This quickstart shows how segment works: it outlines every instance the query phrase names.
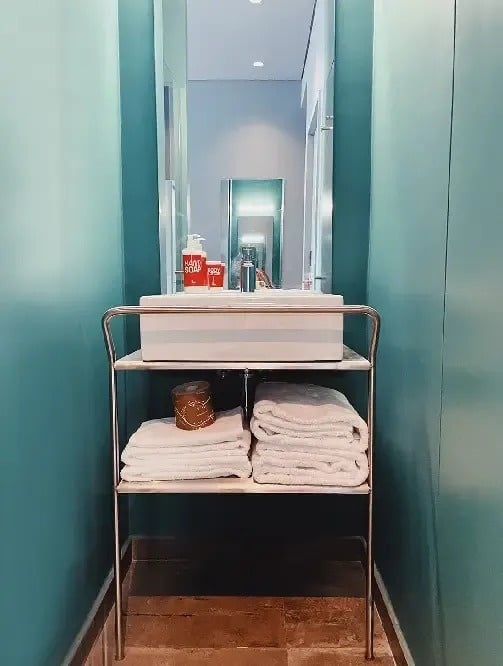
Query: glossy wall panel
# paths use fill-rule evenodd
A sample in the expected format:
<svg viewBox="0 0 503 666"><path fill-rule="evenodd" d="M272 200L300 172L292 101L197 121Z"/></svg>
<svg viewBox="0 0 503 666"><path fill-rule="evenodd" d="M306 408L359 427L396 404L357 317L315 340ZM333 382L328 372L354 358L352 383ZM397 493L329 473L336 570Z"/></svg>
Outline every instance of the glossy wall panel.
<svg viewBox="0 0 503 666"><path fill-rule="evenodd" d="M375 7L372 169L372 195L368 301L382 313L383 325L377 372L377 542L377 561L417 665L432 666L440 663L441 643L437 581L436 504L440 439L443 322L454 22L454 0L404 3L400 0L377 0Z"/></svg>
<svg viewBox="0 0 503 666"><path fill-rule="evenodd" d="M0 450L2 477L0 485L1 577L0 610L0 663L10 666L53 666L61 663L95 599L112 564L112 549L107 367L99 319L106 308L123 299L117 10L117 0L26 0L20 3L2 3L0 26L0 77L3 99L0 109L0 236L1 307L0 386L1 423Z"/></svg>
<svg viewBox="0 0 503 666"><path fill-rule="evenodd" d="M503 162L503 94L501 85L503 68L503 7L498 0L457 0L457 16L449 232L447 266L443 409L440 476L439 529L440 586L445 630L445 656L447 666L499 666L503 661L503 489L503 354L501 350L501 336L503 328L503 225L501 207Z"/></svg>
<svg viewBox="0 0 503 666"><path fill-rule="evenodd" d="M154 45L154 23L153 0L120 0L119 8L120 62L122 147L122 185L124 228L124 247L125 295L127 304L138 304L141 296L160 293L159 240L159 209L157 171L157 142L155 96ZM132 317L127 324L127 347L131 352L139 347L139 322Z"/></svg>
<svg viewBox="0 0 503 666"><path fill-rule="evenodd" d="M373 46L373 0L335 0L335 70L333 156L333 293L343 294L347 303L361 303L366 301L370 198L371 144L372 50ZM348 318L345 323L345 342L363 352L366 342L362 322Z"/></svg>

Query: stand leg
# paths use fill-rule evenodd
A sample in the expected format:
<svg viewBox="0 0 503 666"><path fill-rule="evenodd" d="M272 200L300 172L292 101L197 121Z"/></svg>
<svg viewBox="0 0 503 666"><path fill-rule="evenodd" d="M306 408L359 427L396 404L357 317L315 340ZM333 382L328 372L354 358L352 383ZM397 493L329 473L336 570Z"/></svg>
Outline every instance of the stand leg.
<svg viewBox="0 0 503 666"><path fill-rule="evenodd" d="M121 555L119 525L119 499L118 494L114 488L114 569L115 591L115 645L116 659L120 660L124 659L124 646L123 637L122 614L122 587L121 564Z"/></svg>
<svg viewBox="0 0 503 666"><path fill-rule="evenodd" d="M113 512L114 534L114 571L115 593L115 651L117 660L122 660L124 656L123 628L122 619L122 586L121 563L121 550L119 520L119 499L117 488L120 478L119 439L118 410L117 383L117 375L111 362L110 380L111 418L111 428L113 451Z"/></svg>
<svg viewBox="0 0 503 666"><path fill-rule="evenodd" d="M366 659L370 660L374 659L374 592L373 588L374 584L374 568L373 545L372 512L372 491L369 495L369 525L367 542L366 581Z"/></svg>
<svg viewBox="0 0 503 666"><path fill-rule="evenodd" d="M249 423L251 414L250 415L249 392L249 385L250 371L246 368L243 373L243 391L244 407L245 419L247 423Z"/></svg>
<svg viewBox="0 0 503 666"><path fill-rule="evenodd" d="M366 576L366 658L371 661L374 657L374 557L373 534L373 522L374 476L373 472L374 460L374 443L375 395L375 368L373 364L369 371L368 380L368 427L369 445L368 449L369 467L368 522L367 547Z"/></svg>

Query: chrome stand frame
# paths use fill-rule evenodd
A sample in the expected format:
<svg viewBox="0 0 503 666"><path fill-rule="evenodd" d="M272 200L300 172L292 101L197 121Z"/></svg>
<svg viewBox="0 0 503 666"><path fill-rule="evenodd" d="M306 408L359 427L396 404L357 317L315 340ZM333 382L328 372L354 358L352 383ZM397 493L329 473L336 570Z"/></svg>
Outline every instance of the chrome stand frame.
<svg viewBox="0 0 503 666"><path fill-rule="evenodd" d="M377 311L368 306L358 305L332 307L294 306L283 307L247 308L230 306L226 308L210 307L157 307L125 306L113 308L104 313L102 320L102 327L109 364L111 439L113 459L113 506L114 540L115 626L116 660L124 660L123 602L122 597L121 548L119 528L119 508L120 456L119 419L117 386L116 351L111 329L111 321L117 316L160 314L174 315L183 313L187 314L226 313L233 312L239 314L261 314L265 313L301 315L326 313L348 315L364 315L372 321L372 329L367 358L370 365L368 369L368 401L367 420L369 441L368 446L369 472L368 513L366 551L366 579L365 600L366 622L366 659L370 660L374 659L374 561L373 526L375 412L376 372L376 359L380 328L380 316ZM244 382L246 414L248 418L248 387L249 371L245 368L243 378ZM312 371L317 369L317 363L312 362Z"/></svg>
<svg viewBox="0 0 503 666"><path fill-rule="evenodd" d="M250 370L246 368L243 372L243 407L245 416L245 420L248 425L251 417L250 409L249 390Z"/></svg>

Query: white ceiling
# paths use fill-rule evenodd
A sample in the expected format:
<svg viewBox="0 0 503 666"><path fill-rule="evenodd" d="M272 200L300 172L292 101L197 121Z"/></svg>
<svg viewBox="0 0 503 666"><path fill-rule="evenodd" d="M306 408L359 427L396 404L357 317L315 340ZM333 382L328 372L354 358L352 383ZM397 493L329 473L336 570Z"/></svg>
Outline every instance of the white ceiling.
<svg viewBox="0 0 503 666"><path fill-rule="evenodd" d="M187 0L188 16L188 78L192 80L300 80L309 34L313 10L316 0L263 0L262 4L253 4L246 0ZM264 68L253 68L253 61L264 61Z"/></svg>

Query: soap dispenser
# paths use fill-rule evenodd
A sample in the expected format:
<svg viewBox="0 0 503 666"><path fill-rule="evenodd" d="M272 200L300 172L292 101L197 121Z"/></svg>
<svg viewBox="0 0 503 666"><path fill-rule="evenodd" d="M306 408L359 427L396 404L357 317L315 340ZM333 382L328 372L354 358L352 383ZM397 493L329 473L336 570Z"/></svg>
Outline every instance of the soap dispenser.
<svg viewBox="0 0 503 666"><path fill-rule="evenodd" d="M207 292L208 288L208 281L206 260L207 256L201 244L205 239L198 234L189 234L187 238L187 246L182 252L183 277L184 292L195 293Z"/></svg>

